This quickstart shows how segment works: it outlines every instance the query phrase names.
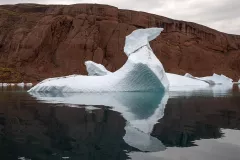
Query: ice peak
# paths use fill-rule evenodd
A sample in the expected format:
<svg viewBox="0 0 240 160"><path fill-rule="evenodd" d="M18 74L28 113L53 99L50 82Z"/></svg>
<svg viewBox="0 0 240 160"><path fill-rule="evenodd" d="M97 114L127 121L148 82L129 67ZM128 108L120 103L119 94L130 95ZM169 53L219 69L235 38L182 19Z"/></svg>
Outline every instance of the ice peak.
<svg viewBox="0 0 240 160"><path fill-rule="evenodd" d="M157 37L163 30L162 28L148 28L146 29L140 29L133 31L130 35L126 36L126 38L124 50L125 54L128 56L132 53L139 49L140 48L147 45L148 46L150 41L151 41Z"/></svg>

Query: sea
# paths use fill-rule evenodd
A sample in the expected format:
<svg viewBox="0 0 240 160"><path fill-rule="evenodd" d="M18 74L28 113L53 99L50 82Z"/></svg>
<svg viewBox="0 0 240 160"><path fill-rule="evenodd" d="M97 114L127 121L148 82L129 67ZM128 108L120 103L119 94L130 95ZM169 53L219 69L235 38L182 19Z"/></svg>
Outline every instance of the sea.
<svg viewBox="0 0 240 160"><path fill-rule="evenodd" d="M111 93L27 93L28 88L24 88L9 86L0 88L0 160L126 160L130 159L137 160L240 160L240 97L239 86L236 85L230 88L226 88L222 86L205 90L186 89L185 91L179 90L175 90L167 92L133 92Z"/></svg>

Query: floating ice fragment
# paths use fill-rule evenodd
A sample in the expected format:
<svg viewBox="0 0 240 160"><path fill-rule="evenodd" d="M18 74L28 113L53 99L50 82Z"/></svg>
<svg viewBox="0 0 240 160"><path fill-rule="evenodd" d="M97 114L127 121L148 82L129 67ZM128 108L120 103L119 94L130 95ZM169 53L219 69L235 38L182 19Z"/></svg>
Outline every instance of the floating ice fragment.
<svg viewBox="0 0 240 160"><path fill-rule="evenodd" d="M2 86L5 87L9 86L11 84L7 83L3 83Z"/></svg>
<svg viewBox="0 0 240 160"><path fill-rule="evenodd" d="M23 83L18 83L17 86L20 87L24 87L24 83L22 82Z"/></svg>
<svg viewBox="0 0 240 160"><path fill-rule="evenodd" d="M24 84L28 87L30 87L34 85L31 83L28 83Z"/></svg>

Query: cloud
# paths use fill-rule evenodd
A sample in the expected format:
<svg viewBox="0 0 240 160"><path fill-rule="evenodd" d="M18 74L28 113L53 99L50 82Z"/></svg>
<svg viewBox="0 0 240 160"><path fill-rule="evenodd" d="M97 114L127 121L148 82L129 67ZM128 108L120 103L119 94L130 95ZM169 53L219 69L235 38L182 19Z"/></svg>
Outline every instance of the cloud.
<svg viewBox="0 0 240 160"><path fill-rule="evenodd" d="M211 27L211 28L216 29L223 32L235 34L240 34L240 10L239 8L240 4L240 0L217 0L219 1L213 0L1 0L0 4L30 3L55 4L63 4L86 3L95 3L112 5L122 9L128 9L148 12L156 14L175 19L194 22Z"/></svg>

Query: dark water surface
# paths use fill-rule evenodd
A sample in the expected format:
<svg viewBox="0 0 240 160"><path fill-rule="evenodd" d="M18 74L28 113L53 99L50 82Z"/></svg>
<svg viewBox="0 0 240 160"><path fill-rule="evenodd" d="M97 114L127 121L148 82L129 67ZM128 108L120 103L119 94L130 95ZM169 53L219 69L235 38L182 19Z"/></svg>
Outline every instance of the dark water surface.
<svg viewBox="0 0 240 160"><path fill-rule="evenodd" d="M166 94L162 93L128 93L82 94L63 94L55 93L47 94L27 93L25 89L13 88L0 88L0 159L3 160L58 160L62 159L87 160L123 160L127 159L148 160L240 160L240 95L237 86L233 89L228 90L222 89L204 91L172 92Z"/></svg>

